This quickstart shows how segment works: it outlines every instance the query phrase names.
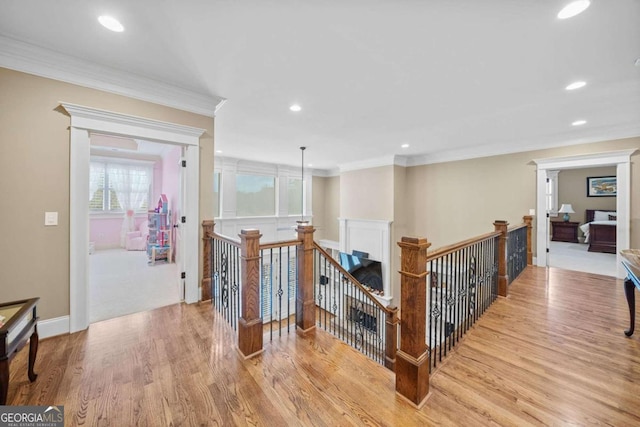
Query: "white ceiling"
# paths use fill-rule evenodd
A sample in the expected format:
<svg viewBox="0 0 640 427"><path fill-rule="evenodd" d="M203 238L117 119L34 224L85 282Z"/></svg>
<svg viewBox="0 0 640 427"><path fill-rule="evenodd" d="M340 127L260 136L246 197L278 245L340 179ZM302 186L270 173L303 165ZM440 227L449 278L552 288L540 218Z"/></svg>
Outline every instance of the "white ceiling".
<svg viewBox="0 0 640 427"><path fill-rule="evenodd" d="M82 0L3 0L0 6L0 35L83 60L173 85L207 96L217 104L219 96L228 100L217 113L215 143L224 156L295 165L299 164L301 145L307 146L305 158L314 168L329 169L342 165L408 155L408 165L640 135L640 67L633 64L640 55L640 0L593 0L587 11L569 20L558 20L555 15L569 0L350 0L278 0L204 0L198 1L116 0L93 2ZM107 13L117 17L127 29L122 33L113 33L100 26L96 16ZM569 93L563 88L574 80L586 80L586 87ZM288 108L295 101L304 108L293 114ZM572 121L585 118L588 124L573 128Z"/></svg>

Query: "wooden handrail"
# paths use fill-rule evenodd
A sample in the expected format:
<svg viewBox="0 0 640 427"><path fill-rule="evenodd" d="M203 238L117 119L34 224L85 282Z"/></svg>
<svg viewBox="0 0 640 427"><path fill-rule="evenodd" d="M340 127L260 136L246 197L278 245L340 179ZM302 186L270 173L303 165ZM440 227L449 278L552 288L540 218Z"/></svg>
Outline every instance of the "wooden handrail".
<svg viewBox="0 0 640 427"><path fill-rule="evenodd" d="M297 246L302 244L303 243L299 240L295 239L291 240L283 241L267 243L260 244L259 250L260 248L260 250L277 248L291 246Z"/></svg>
<svg viewBox="0 0 640 427"><path fill-rule="evenodd" d="M525 228L529 226L525 223L523 223L521 224L508 227L508 232L516 231L517 230L521 228Z"/></svg>
<svg viewBox="0 0 640 427"><path fill-rule="evenodd" d="M371 295L370 291L369 291L356 279L346 270L321 247L314 240L314 247L329 261L331 265L339 270L342 275L346 277L361 290L367 295ZM385 306L372 296L370 299L376 306L382 310L387 313L391 313L393 310Z"/></svg>
<svg viewBox="0 0 640 427"><path fill-rule="evenodd" d="M215 232L214 232L210 234L210 238L217 239L235 246L239 248L240 248L241 244L241 243L240 239L236 240L230 237L221 235Z"/></svg>
<svg viewBox="0 0 640 427"><path fill-rule="evenodd" d="M502 234L499 232L490 232L485 234L472 238L447 246L443 247L427 253L427 262L432 260L449 254L461 249L483 241L488 240L492 238L498 237Z"/></svg>

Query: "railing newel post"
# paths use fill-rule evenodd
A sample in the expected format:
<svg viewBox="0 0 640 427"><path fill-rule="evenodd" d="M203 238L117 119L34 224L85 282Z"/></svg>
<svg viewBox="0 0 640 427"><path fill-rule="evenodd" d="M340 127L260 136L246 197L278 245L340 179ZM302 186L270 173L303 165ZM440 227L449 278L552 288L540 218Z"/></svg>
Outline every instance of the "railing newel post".
<svg viewBox="0 0 640 427"><path fill-rule="evenodd" d="M385 341L385 366L392 371L395 371L398 340L398 307L388 307L388 309L385 313L385 334L386 332Z"/></svg>
<svg viewBox="0 0 640 427"><path fill-rule="evenodd" d="M212 241L215 224L214 220L205 220L202 222L203 236L202 238L203 242L203 272L201 282L201 301L211 300L212 297L211 292L211 278L213 266L211 265L212 245Z"/></svg>
<svg viewBox="0 0 640 427"><path fill-rule="evenodd" d="M532 230L533 216L529 215L522 216L524 222L527 226L527 265L533 265L532 237Z"/></svg>
<svg viewBox="0 0 640 427"><path fill-rule="evenodd" d="M242 229L239 236L241 241L241 316L238 322L238 349L245 359L251 358L263 351L263 322L260 316L260 240L261 235L258 229Z"/></svg>
<svg viewBox="0 0 640 427"><path fill-rule="evenodd" d="M297 281L296 314L296 321L297 331L304 335L315 330L316 314L316 307L314 299L314 283L313 270L314 264L313 260L314 248L313 236L315 229L305 221L298 221L297 231L299 240L302 242L297 248L297 254L296 258L298 279Z"/></svg>
<svg viewBox="0 0 640 427"><path fill-rule="evenodd" d="M397 352L396 365L396 392L415 406L419 408L424 404L429 392L430 351L426 343L427 317L427 285L426 281L427 249L430 245L425 238L417 238L403 237L398 244L401 248L401 293L400 348Z"/></svg>
<svg viewBox="0 0 640 427"><path fill-rule="evenodd" d="M503 220L496 220L494 223L495 231L501 233L498 242L499 247L498 250L498 295L504 297L508 297L508 287L507 256L508 222Z"/></svg>

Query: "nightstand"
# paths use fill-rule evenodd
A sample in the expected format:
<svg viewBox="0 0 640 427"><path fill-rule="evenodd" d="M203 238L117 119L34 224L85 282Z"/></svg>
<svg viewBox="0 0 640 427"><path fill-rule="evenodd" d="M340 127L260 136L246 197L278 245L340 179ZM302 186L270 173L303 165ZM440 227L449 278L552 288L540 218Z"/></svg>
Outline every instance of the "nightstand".
<svg viewBox="0 0 640 427"><path fill-rule="evenodd" d="M578 228L579 222L563 221L551 221L552 227L552 241L558 241L574 243L579 243L578 238Z"/></svg>

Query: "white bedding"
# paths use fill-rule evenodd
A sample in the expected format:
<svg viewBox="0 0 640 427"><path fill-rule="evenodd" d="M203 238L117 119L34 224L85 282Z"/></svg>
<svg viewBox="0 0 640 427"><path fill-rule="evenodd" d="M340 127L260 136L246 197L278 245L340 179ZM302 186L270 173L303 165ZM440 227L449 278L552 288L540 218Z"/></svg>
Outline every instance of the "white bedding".
<svg viewBox="0 0 640 427"><path fill-rule="evenodd" d="M607 221L595 221L581 225L580 226L579 228L581 229L585 236L585 243L589 243L589 225L592 224L613 225L617 225L617 221L605 220Z"/></svg>

